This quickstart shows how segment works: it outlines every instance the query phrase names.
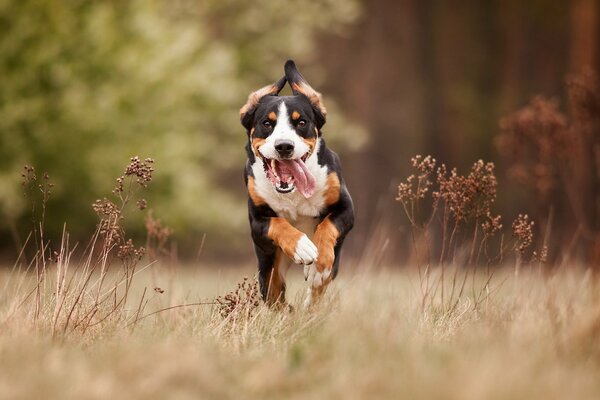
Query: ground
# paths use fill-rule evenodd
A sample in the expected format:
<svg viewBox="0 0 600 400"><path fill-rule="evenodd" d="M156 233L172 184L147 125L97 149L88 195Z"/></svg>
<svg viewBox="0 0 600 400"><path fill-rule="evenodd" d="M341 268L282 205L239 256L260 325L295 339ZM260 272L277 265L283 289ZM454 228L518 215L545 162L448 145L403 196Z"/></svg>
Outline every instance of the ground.
<svg viewBox="0 0 600 400"><path fill-rule="evenodd" d="M485 273L468 280L459 302L449 301L452 273L446 274L446 301L443 307L437 290L434 303L424 299L420 277L411 268L370 271L358 268L355 272L343 271L321 306L309 311L301 308L305 285L300 268L292 271L288 289L295 312L275 311L262 307L223 319L214 305L181 307L158 313L126 327L124 318L85 333L76 332L52 338L47 324L32 325L31 317L17 309L10 289L0 294L0 398L21 399L118 399L158 398L181 399L211 398L236 399L327 398L354 399L377 398L435 399L596 399L600 392L600 281L584 270L552 272L524 271L517 277L509 270L497 272L487 288ZM162 307L209 300L234 288L243 276L252 276L253 268L205 268L191 267L171 269L154 266L137 275L131 297L139 300L144 286L153 292L146 313ZM0 273L0 288L17 280L7 271ZM159 286L165 293L152 290Z"/></svg>

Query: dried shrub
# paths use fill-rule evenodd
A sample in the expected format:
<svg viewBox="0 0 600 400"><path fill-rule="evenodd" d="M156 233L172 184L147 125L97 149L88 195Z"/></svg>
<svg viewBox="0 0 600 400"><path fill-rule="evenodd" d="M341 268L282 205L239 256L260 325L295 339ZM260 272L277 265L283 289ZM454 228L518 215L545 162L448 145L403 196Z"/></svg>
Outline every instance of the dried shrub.
<svg viewBox="0 0 600 400"><path fill-rule="evenodd" d="M499 232L500 232L503 226L501 222L502 218L501 215L492 216L492 214L488 212L486 215L486 221L481 224L482 229L484 233L484 236L490 238L494 236Z"/></svg>
<svg viewBox="0 0 600 400"><path fill-rule="evenodd" d="M517 218L513 221L512 226L513 236L518 240L515 244L515 249L518 253L522 255L525 251L528 248L532 245L533 241L533 231L534 221L530 221L528 215L519 214Z"/></svg>
<svg viewBox="0 0 600 400"><path fill-rule="evenodd" d="M247 319L253 316L261 303L261 299L258 280L251 281L245 276L242 281L238 284L235 290L222 296L218 296L215 300L218 315L224 320L234 324L241 318Z"/></svg>
<svg viewBox="0 0 600 400"><path fill-rule="evenodd" d="M150 210L146 216L145 221L146 235L147 233L146 243L146 247L148 251L148 255L151 260L155 260L161 257L165 259L173 258L173 255L167 246L169 240L173 234L173 230L169 227L163 224L160 219L155 218L152 210Z"/></svg>
<svg viewBox="0 0 600 400"><path fill-rule="evenodd" d="M574 121L580 124L587 122L597 121L600 114L600 83L597 76L592 69L586 68L581 73L568 76L566 81L568 89L569 100Z"/></svg>
<svg viewBox="0 0 600 400"><path fill-rule="evenodd" d="M54 338L63 338L75 332L82 333L104 326L108 323L129 322L138 318L148 301L143 293L137 310L130 310L127 303L133 279L139 263L147 252L144 247L135 245L132 239L127 237L123 224L128 206L152 180L153 159L142 160L134 156L117 181L117 185L113 191L113 197L96 200L91 206L99 218L97 228L79 262L71 262L74 251L69 244L69 235L65 228L58 250L50 251L50 241L44 239L43 221L46 205L53 186L48 175L44 174L40 183L33 167L26 165L23 175L23 185L31 196L34 225L33 235L36 239L34 244L35 256L32 262L36 271L36 281L32 292L36 294L31 301L27 296L19 302L21 308L32 304L31 312L35 325L40 328L49 322L49 328ZM37 202L41 200L41 215L36 214ZM55 287L54 293L48 293L46 287ZM138 199L137 204L146 204L145 199ZM48 272L55 268L54 276ZM46 312L52 315L43 319Z"/></svg>
<svg viewBox="0 0 600 400"><path fill-rule="evenodd" d="M545 219L555 215L558 220L551 225L560 227L556 241L573 241L574 245L566 248L565 261L569 258L571 252L578 249L584 260L594 265L600 265L600 258L595 256L594 245L600 235L600 143L600 86L597 75L589 68L579 73L568 76L566 80L568 92L568 115L560 111L558 101L538 96L533 98L529 105L507 116L500 121L500 132L495 142L500 154L509 161L508 177L531 191L534 198L534 214L546 227L551 223Z"/></svg>
<svg viewBox="0 0 600 400"><path fill-rule="evenodd" d="M518 182L534 189L541 198L547 198L558 183L561 163L565 162L572 152L572 146L571 133L568 128L566 116L559 111L557 101L553 99L547 99L540 96L534 98L528 106L500 120L501 133L496 140L496 145L501 155L509 159L511 163L508 172L510 177Z"/></svg>
<svg viewBox="0 0 600 400"><path fill-rule="evenodd" d="M397 200L401 203L410 223L414 249L417 254L420 250L416 237L425 242L425 257L417 257L417 265L421 281L422 307L432 303L439 289L441 305L444 312L454 312L464 293L466 281L469 276L475 277L474 269L484 255L488 275L487 280L479 289L475 289L475 279L472 279L474 303L476 307L490 294L489 286L493 273L489 268L492 264L502 262L504 252L509 248L504 242L504 234L501 238L496 255L490 254L489 247L491 239L501 233L503 227L501 215L493 213L493 206L497 197L497 183L494 164L479 160L473 164L468 174L460 175L455 167L449 171L445 164L436 165L436 160L430 156L417 156L411 159L412 167L417 171L399 185ZM520 215L513 224L515 239L513 247L517 252L515 270L516 274L524 258L524 253L533 243L533 223L527 215ZM449 290L445 289L446 263L452 263L455 267ZM437 279L431 280L432 259L438 259L440 274ZM532 259L539 261L547 259L547 247L533 254ZM459 274L457 262L474 266L472 270L466 269ZM423 212L423 204L431 204L431 209ZM472 235L463 235L471 229ZM434 225L437 220L441 226ZM425 260L424 267L420 260Z"/></svg>
<svg viewBox="0 0 600 400"><path fill-rule="evenodd" d="M436 165L436 160L430 156L422 157L421 155L417 155L411 159L412 166L417 172L408 177L405 182L399 184L398 189L398 195L396 199L402 204L408 217L413 225L417 225L416 214L416 207L420 200L424 199L433 184L431 177Z"/></svg>
<svg viewBox="0 0 600 400"><path fill-rule="evenodd" d="M494 163L484 163L481 159L472 166L470 173L466 176L457 175L456 167L452 169L449 175L446 172L446 166L442 164L437 171L437 182L440 190L434 193L434 198L440 198L446 204L456 222L465 222L490 215L491 208L496 199L496 193L497 181L494 172Z"/></svg>
<svg viewBox="0 0 600 400"><path fill-rule="evenodd" d="M454 249L458 246L455 242L455 236L461 226L474 223L475 227L481 226L483 233L481 244L496 234L502 227L500 216L493 216L492 208L497 196L497 182L493 163L485 163L481 160L475 161L468 175L460 175L454 167L449 173L445 164L441 164L436 168L436 160L430 156L423 157L419 155L411 159L412 166L417 171L399 185L397 200L402 204L405 212L413 228L422 231L427 230L433 222L437 212L441 211L441 222L443 235L439 260L440 265L455 254ZM418 212L424 199L430 201L433 209L423 217L419 218ZM472 249L478 240L476 231Z"/></svg>

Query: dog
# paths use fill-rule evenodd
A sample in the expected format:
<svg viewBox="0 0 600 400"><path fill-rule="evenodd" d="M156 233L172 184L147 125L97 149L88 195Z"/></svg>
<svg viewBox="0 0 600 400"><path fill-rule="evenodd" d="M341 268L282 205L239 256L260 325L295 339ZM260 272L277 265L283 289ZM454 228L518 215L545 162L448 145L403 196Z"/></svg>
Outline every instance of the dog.
<svg viewBox="0 0 600 400"><path fill-rule="evenodd" d="M304 265L304 276L309 285L307 300L308 305L316 303L323 295L328 285L337 276L343 242L354 223L353 203L342 176L340 160L337 154L328 148L323 137L322 128L326 121L326 110L320 93L316 92L303 77L292 60L288 60L284 67L285 75L275 83L264 87L250 94L246 103L240 110L240 120L247 132L248 139L246 149L248 157L245 168L245 179L248 195L248 206L251 234L258 263L258 278L261 295L266 304L287 306L285 295L285 274L292 263ZM288 82L293 92L291 96L278 96Z"/></svg>

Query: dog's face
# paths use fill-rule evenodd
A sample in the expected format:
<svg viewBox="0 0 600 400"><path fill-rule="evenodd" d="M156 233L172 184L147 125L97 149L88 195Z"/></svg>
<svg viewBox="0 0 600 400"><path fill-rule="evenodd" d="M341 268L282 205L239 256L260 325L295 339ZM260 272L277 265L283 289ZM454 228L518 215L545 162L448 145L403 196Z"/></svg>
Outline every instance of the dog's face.
<svg viewBox="0 0 600 400"><path fill-rule="evenodd" d="M265 170L275 189L280 193L290 193L297 187L301 192L307 190L311 183L306 171L305 162L314 152L319 132L311 104L305 96L280 97L270 96L262 100L256 109L254 120L250 130L251 147L255 156L262 160Z"/></svg>
<svg viewBox="0 0 600 400"><path fill-rule="evenodd" d="M297 71L293 65L286 64L286 76L276 83L261 89L251 94L247 104L241 109L241 121L248 132L251 150L255 158L262 161L265 171L275 190L280 193L290 193L297 189L306 197L310 197L316 188L314 178L307 169L305 161L315 153L320 133L320 129L325 122L325 109L320 102L320 95L311 88ZM287 81L291 83L294 96L277 96Z"/></svg>

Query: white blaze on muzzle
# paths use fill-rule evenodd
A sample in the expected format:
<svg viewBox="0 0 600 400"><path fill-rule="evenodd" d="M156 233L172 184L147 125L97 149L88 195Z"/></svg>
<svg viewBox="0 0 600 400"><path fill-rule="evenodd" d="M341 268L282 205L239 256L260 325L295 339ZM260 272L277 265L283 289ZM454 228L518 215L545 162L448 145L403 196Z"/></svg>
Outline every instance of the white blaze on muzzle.
<svg viewBox="0 0 600 400"><path fill-rule="evenodd" d="M309 146L299 137L290 122L285 102L282 100L278 108L277 121L274 129L270 136L266 140L264 144L260 146L259 151L263 157L270 159L281 159L275 148L275 142L279 140L288 140L294 143L294 150L292 154L289 158L292 159L302 158L309 150Z"/></svg>
<svg viewBox="0 0 600 400"><path fill-rule="evenodd" d="M296 187L305 198L312 197L316 189L316 183L314 177L307 168L304 162L306 158L309 154L310 148L296 132L290 122L285 102L283 100L278 108L277 122L272 133L258 149L259 152L263 159L268 178L279 193L291 193ZM285 159L281 157L276 149L276 143L282 140L293 143L294 148L290 156Z"/></svg>

